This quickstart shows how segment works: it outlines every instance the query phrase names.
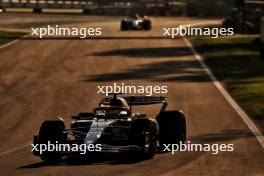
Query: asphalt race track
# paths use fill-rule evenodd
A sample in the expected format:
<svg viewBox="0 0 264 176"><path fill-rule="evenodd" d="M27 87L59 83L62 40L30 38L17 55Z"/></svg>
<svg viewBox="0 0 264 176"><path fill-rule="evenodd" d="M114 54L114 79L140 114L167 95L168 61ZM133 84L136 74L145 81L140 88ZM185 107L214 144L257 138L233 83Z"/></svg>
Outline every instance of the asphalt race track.
<svg viewBox="0 0 264 176"><path fill-rule="evenodd" d="M179 18L153 18L153 31L119 32L119 19L115 20L104 19L100 18L100 22L82 23L81 26L97 26L103 28L103 37L99 40L21 40L0 50L0 166L1 176L22 175L32 175L45 176L58 175L113 176L117 175L124 176L153 175L170 176L174 175L183 176L221 176L237 175L244 176L264 176L264 150L239 116L213 84L182 38L171 40L162 38L162 27L166 26L200 22L203 21ZM112 85L114 82L129 85L167 85L169 91L167 95L169 102L169 109L182 109L187 117L188 139L193 143L215 143L234 144L234 152L223 152L216 155L205 152L178 152L174 155L167 153L157 154L154 159L145 161L135 161L124 155L89 156L88 158L78 158L66 159L60 164L47 164L31 154L31 143L33 134L37 132L43 120L53 118L57 116L63 117L69 126L70 116L79 112L92 110L103 95L97 93L97 85ZM15 23L20 19L10 18Z"/></svg>

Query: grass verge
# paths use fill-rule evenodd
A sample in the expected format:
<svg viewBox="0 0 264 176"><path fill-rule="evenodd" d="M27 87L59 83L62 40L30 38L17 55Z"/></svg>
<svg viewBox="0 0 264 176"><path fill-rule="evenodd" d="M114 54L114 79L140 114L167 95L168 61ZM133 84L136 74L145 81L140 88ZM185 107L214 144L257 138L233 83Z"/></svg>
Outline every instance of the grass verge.
<svg viewBox="0 0 264 176"><path fill-rule="evenodd" d="M232 37L225 37L216 39L206 38L205 37L193 38L192 41L198 52L204 56L205 61L212 70L215 75L218 79L224 83L227 89L245 111L252 117L257 120L264 121L264 60L260 60L259 52L256 48L252 43L256 36L234 36Z"/></svg>

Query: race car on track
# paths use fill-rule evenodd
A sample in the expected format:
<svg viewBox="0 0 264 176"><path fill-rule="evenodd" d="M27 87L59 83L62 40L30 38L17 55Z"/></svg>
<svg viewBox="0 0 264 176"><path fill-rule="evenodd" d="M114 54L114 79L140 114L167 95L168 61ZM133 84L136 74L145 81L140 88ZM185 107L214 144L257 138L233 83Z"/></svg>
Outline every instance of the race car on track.
<svg viewBox="0 0 264 176"><path fill-rule="evenodd" d="M51 143L60 143L72 145L75 144L100 144L102 149L98 152L125 152L129 153L133 152L133 155L141 158L142 159L149 159L153 158L157 150L163 148L165 144L177 144L186 141L186 126L185 117L182 111L167 111L166 108L168 104L166 97L151 96L117 96L117 94L112 94L114 95L103 98L98 107L91 113L84 112L72 117L71 127L69 129L65 129L64 120L60 118L53 120L47 120L42 123L38 135L34 135L33 144L36 145ZM136 105L153 105L156 104L161 104L161 109L156 117L150 117L146 114L136 113L132 112L132 107ZM60 151L45 151L41 153L35 150L33 154L48 162L58 162L69 153ZM78 154L78 152L69 154Z"/></svg>
<svg viewBox="0 0 264 176"><path fill-rule="evenodd" d="M121 31L132 30L151 30L151 21L146 17L140 17L139 15L135 15L133 16L132 16L122 20L120 26Z"/></svg>

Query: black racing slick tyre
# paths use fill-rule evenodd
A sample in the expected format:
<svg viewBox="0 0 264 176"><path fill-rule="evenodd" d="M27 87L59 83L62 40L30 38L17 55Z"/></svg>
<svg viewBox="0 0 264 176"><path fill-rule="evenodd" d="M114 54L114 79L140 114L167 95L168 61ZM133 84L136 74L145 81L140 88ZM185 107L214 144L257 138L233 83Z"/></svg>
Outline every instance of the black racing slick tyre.
<svg viewBox="0 0 264 176"><path fill-rule="evenodd" d="M36 13L42 13L42 8L41 8L37 6L33 8L33 12Z"/></svg>
<svg viewBox="0 0 264 176"><path fill-rule="evenodd" d="M54 144L59 143L57 144L62 144L66 141L66 137L64 133L65 127L64 122L60 120L46 120L48 121L44 121L41 126L39 132L39 144L46 144L51 143L49 144ZM44 161L49 162L59 162L62 158L63 156L61 152L59 151L54 150L52 151L47 151L47 150L40 154L40 158Z"/></svg>
<svg viewBox="0 0 264 176"><path fill-rule="evenodd" d="M146 30L151 30L151 21L149 20L144 20L143 23L143 29Z"/></svg>
<svg viewBox="0 0 264 176"><path fill-rule="evenodd" d="M144 159L150 159L154 157L156 153L157 149L158 132L158 128L155 122L152 121L146 118L147 119L135 119L132 125L132 136L133 144L141 147L142 149L142 151L138 153L137 157Z"/></svg>
<svg viewBox="0 0 264 176"><path fill-rule="evenodd" d="M125 31L128 30L128 26L127 21L123 20L122 20L120 25L120 29L121 31Z"/></svg>
<svg viewBox="0 0 264 176"><path fill-rule="evenodd" d="M264 47L262 50L261 48L260 55L261 59L264 60Z"/></svg>
<svg viewBox="0 0 264 176"><path fill-rule="evenodd" d="M186 121L183 112L179 111L164 111L166 112L162 112L157 119L159 126L159 142L161 150L163 150L165 144L177 144L184 143L186 140Z"/></svg>

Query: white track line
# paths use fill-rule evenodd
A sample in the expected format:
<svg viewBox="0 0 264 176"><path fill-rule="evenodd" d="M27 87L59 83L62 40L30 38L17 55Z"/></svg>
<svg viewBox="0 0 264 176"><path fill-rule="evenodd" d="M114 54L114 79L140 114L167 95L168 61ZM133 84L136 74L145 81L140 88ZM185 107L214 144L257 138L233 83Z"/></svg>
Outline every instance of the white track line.
<svg viewBox="0 0 264 176"><path fill-rule="evenodd" d="M208 75L212 81L213 83L220 92L228 102L238 114L248 127L255 136L260 144L264 149L264 137L262 133L261 132L250 118L245 112L236 102L229 94L217 79L214 75L210 69L204 61L201 55L199 55L195 48L193 46L191 42L186 38L184 38L184 40L185 42L201 65Z"/></svg>
<svg viewBox="0 0 264 176"><path fill-rule="evenodd" d="M18 42L19 39L15 39L17 40L14 40L5 44L1 45L0 48L1 49L2 49L11 45L17 42Z"/></svg>
<svg viewBox="0 0 264 176"><path fill-rule="evenodd" d="M0 49L2 49L11 45L14 44L19 41L20 38L22 38L26 37L30 35L30 31L31 30L22 30L10 29L0 28L0 31L11 32L22 32L29 33L29 34L26 34L17 39L11 41L2 45L0 45Z"/></svg>
<svg viewBox="0 0 264 176"><path fill-rule="evenodd" d="M14 44L20 40L20 38L13 40L9 42L2 45L0 45L0 49L2 49ZM20 37L23 38L29 36L29 34L26 34L22 36Z"/></svg>
<svg viewBox="0 0 264 176"><path fill-rule="evenodd" d="M31 143L28 143L22 146L17 147L6 151L1 152L0 155L0 156L3 155L11 153L24 148L29 147Z"/></svg>

